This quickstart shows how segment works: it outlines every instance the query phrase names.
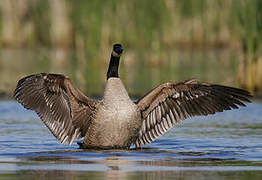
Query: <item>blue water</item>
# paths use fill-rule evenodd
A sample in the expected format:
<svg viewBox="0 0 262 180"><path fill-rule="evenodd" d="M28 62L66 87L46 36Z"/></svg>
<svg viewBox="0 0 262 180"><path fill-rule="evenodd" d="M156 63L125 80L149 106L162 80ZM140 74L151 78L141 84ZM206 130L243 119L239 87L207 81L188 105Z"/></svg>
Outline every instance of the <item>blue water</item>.
<svg viewBox="0 0 262 180"><path fill-rule="evenodd" d="M100 151L79 149L76 143L71 146L59 143L39 119L37 115L32 111L24 109L21 105L14 101L2 101L0 104L0 179L31 177L38 178L45 177L74 179L90 177L94 179L106 179L110 178L121 179L158 179L162 178L167 179L179 178L194 179L197 175L198 179L244 179L262 179L262 102L256 101L245 108L229 111L206 117L198 117L186 120L172 129L163 136L159 138L152 143L139 150L132 149L128 151L124 150L108 150Z"/></svg>

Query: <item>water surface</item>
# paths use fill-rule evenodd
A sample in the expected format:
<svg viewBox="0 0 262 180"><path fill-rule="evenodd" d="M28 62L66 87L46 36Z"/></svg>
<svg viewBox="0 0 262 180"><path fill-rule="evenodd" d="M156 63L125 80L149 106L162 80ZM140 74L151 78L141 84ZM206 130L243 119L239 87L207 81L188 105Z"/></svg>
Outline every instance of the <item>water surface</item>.
<svg viewBox="0 0 262 180"><path fill-rule="evenodd" d="M171 179L175 178L196 179L262 179L262 116L262 103L258 101L238 110L229 111L206 117L198 117L186 120L155 141L151 144L142 149L120 150L81 150L75 142L72 146L60 144L42 123L34 112L26 110L19 103L12 101L2 101L0 104L0 179L32 178L39 179L51 178L64 179L83 178L106 179L110 178L121 179Z"/></svg>

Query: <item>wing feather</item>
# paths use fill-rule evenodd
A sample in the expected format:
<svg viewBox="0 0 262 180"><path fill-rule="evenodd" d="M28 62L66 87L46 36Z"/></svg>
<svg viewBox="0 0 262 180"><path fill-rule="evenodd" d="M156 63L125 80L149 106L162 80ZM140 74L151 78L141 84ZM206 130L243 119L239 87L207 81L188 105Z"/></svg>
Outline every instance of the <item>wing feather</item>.
<svg viewBox="0 0 262 180"><path fill-rule="evenodd" d="M163 134L179 122L187 118L196 116L213 114L217 112L221 112L225 110L237 109L241 106L245 106L244 102L252 102L248 99L252 97L250 93L242 89L231 87L198 82L196 79L191 80L180 83L165 83L155 88L139 100L138 99L137 105L142 115L142 125L137 138L134 143L137 148L153 141L154 139Z"/></svg>
<svg viewBox="0 0 262 180"><path fill-rule="evenodd" d="M81 138L86 134L92 118L95 112L96 107L98 102L85 96L82 92L75 88L70 79L64 75L54 74L50 74L42 73L40 74L36 74L25 77L20 80L19 81L16 88L14 92L14 96L25 108L33 110L38 114L40 118L43 122L49 129L56 138L62 143L68 141L69 144L71 144L75 138Z"/></svg>

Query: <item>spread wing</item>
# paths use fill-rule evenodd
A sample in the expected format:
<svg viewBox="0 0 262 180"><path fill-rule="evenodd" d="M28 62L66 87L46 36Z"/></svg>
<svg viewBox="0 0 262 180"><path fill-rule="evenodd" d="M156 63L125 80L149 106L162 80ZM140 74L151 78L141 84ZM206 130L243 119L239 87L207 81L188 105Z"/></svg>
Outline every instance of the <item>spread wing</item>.
<svg viewBox="0 0 262 180"><path fill-rule="evenodd" d="M149 143L159 136L163 134L180 121L190 117L204 115L213 114L217 112L221 112L225 110L236 109L240 106L245 106L244 102L250 102L249 98L252 97L249 92L241 89L225 86L205 83L201 83L195 80L189 80L182 83L168 83L160 85L147 94L139 100L138 99L137 105L142 115L142 126L135 141L135 146L138 147Z"/></svg>
<svg viewBox="0 0 262 180"><path fill-rule="evenodd" d="M14 96L25 108L33 110L38 114L40 118L58 140L62 143L68 141L69 144L71 144L75 138L81 138L86 134L92 118L96 110L96 108L99 102L88 97L84 95L81 91L74 87L74 86L69 78L63 75L55 74L50 74L43 73L31 75L21 79L18 83L16 88L14 92Z"/></svg>

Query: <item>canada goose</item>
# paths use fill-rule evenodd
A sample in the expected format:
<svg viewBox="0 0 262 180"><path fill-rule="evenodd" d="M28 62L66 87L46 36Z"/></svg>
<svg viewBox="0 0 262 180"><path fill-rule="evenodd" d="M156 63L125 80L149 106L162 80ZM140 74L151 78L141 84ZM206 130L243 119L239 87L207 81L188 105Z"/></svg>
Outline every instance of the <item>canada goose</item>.
<svg viewBox="0 0 262 180"><path fill-rule="evenodd" d="M137 101L133 102L130 98L118 74L119 61L123 50L121 44L115 44L112 51L107 76L107 81L102 102L86 96L74 86L69 77L58 74L48 74L44 73L31 75L23 78L19 81L13 95L24 107L35 111L43 122L61 143L68 141L70 145L75 138L78 139L84 136L83 148L129 148L133 144L138 148L150 143L156 138L162 135L179 122L189 117L212 114L233 108L236 109L240 106L245 106L244 102L250 102L251 94L245 90L226 86L199 82L195 79L179 83L171 82L159 85Z"/></svg>

